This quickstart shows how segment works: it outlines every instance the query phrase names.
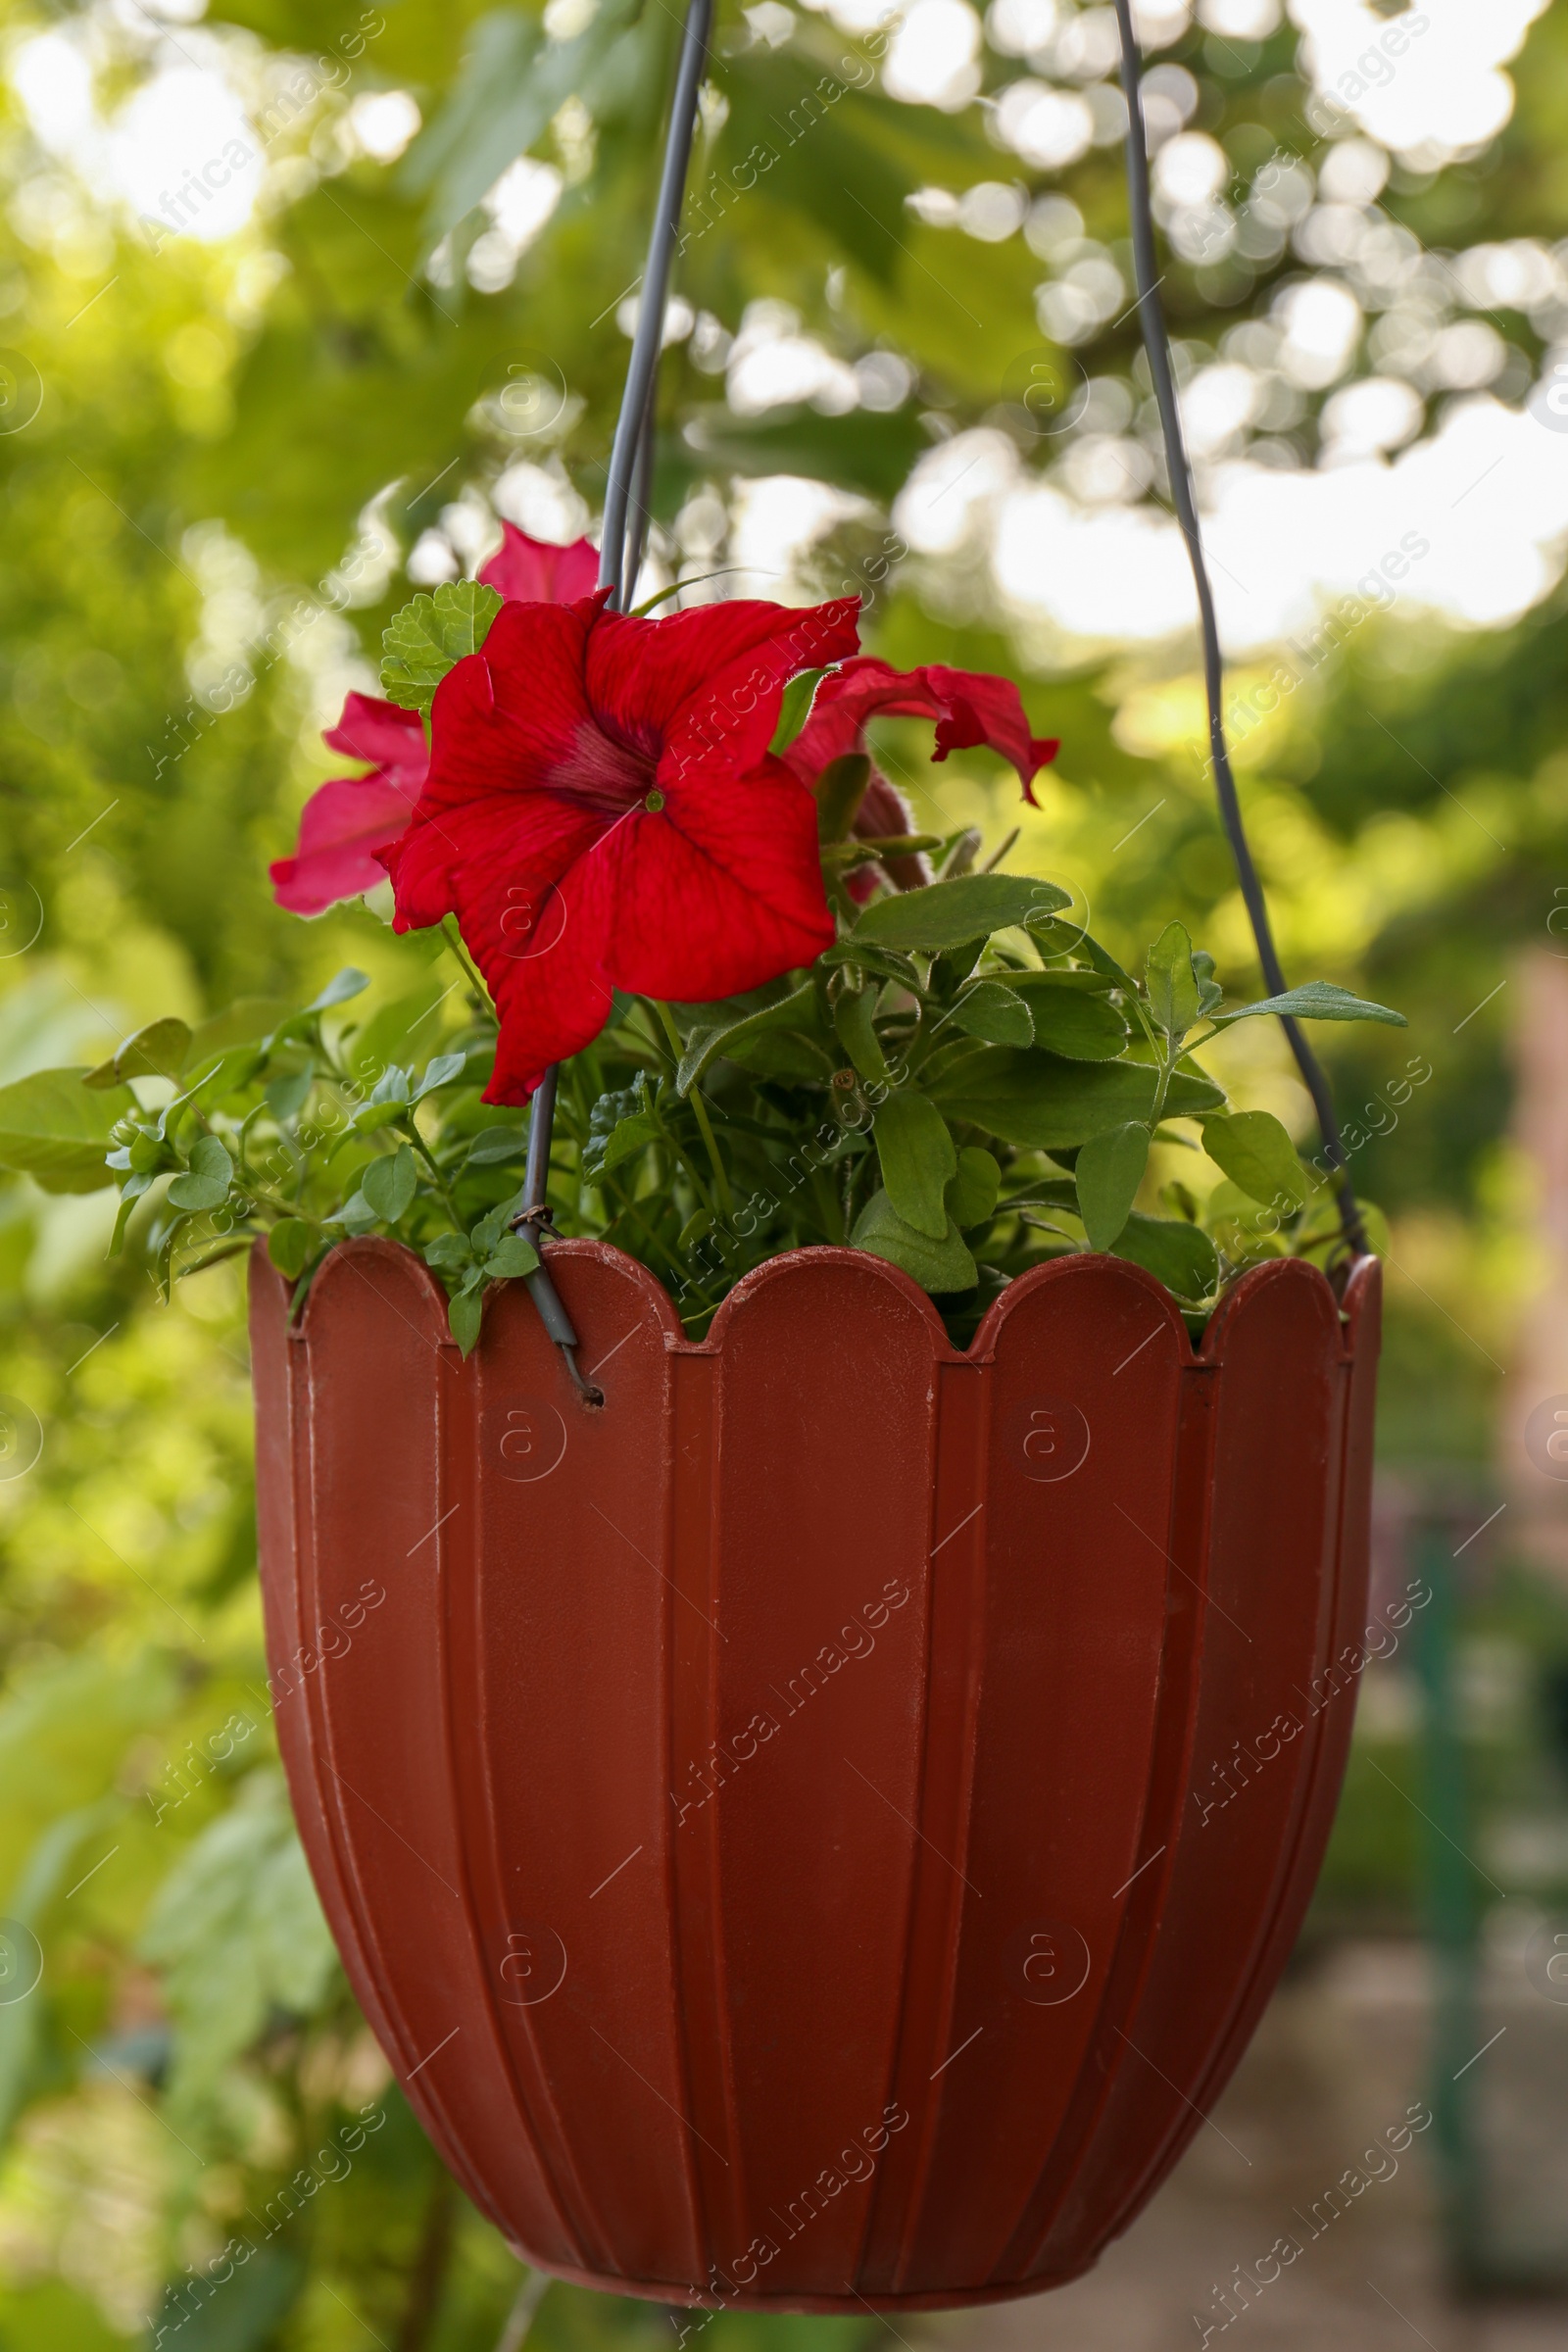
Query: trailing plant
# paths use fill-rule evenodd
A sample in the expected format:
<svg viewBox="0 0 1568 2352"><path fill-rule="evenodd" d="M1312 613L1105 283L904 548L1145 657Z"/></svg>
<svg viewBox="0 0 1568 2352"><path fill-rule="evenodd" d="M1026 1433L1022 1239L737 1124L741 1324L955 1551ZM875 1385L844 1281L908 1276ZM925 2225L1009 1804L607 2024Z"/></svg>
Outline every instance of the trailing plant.
<svg viewBox="0 0 1568 2352"><path fill-rule="evenodd" d="M1231 1106L1201 1051L1237 1021L1267 1015L1400 1023L1402 1015L1319 980L1253 1004L1228 1004L1211 957L1171 921L1130 971L1070 916L1070 895L1047 878L1002 870L1010 842L980 866L978 834L921 835L864 747L866 719L881 711L935 719L937 753L985 742L1014 761L1025 795L1056 745L1031 738L1016 689L1003 680L934 667L902 674L857 653L854 601L801 611L746 600L657 618L607 612L603 593L540 602L541 551L511 531L488 577L416 598L386 630L385 703L354 695L328 742L371 764L323 786L305 812L298 856L272 869L281 901L313 909L392 877L397 929L429 932L456 976L366 1009L367 976L347 969L305 1007L240 1004L197 1029L168 1018L139 1031L98 1069L43 1072L0 1092L0 1159L56 1191L119 1184L116 1248L128 1238L161 1284L245 1248L258 1232L301 1299L325 1253L345 1237L380 1232L417 1250L449 1291L451 1331L466 1353L479 1337L485 1290L539 1265L524 1214L525 1102L551 1063L562 1064L548 1190L551 1231L613 1242L660 1275L695 1335L740 1276L784 1250L841 1244L890 1260L930 1293L961 1339L1004 1284L1046 1256L1105 1250L1146 1266L1199 1322L1238 1269L1281 1251L1332 1261L1343 1249L1335 1178L1302 1160L1275 1116ZM1155 1143L1207 1156L1202 1182L1151 1177Z"/></svg>

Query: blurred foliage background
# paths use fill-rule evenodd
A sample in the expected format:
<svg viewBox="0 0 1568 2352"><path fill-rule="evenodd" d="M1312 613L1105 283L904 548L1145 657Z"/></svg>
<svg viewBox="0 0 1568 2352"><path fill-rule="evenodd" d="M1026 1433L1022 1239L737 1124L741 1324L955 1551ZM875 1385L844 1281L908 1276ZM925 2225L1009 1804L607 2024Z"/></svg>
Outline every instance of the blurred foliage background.
<svg viewBox="0 0 1568 2352"><path fill-rule="evenodd" d="M571 537L597 511L630 328L676 20L662 2L456 3L4 1L0 122L0 1078L101 1055L147 1018L316 987L347 960L412 987L428 957L361 906L304 925L272 907L265 874L328 762L318 738L350 685L371 686L380 626L411 589L483 562L503 512L543 537ZM23 1976L35 1937L42 1982L0 2009L0 2346L439 2347L520 2342L529 2282L436 2167L347 1995L289 1828L270 1725L256 1592L243 1279L220 1265L159 1306L144 1274L105 1256L113 1195L50 1197L19 1178L0 1188L0 1899ZM1136 343L1107 8L995 0L982 26L963 0L826 14L724 0L662 379L649 587L715 572L786 599L860 587L873 650L1018 674L1037 729L1064 739L1033 815L978 754L928 770L922 731L891 729L886 752L928 818L1025 826L1011 862L1073 881L1113 946L1179 912L1243 993L1257 977L1205 778L1193 636L1043 627L1002 590L975 536L936 525L945 451L1100 514L1158 509L1161 479ZM1291 971L1334 978L1406 1009L1412 1029L1329 1036L1360 1184L1394 1223L1382 1445L1392 1472L1487 1488L1503 1368L1540 1261L1529 1178L1510 1138L1509 958L1547 934L1568 865L1567 601L1551 566L1515 612L1485 628L1404 601L1329 644L1241 751L1247 803ZM1251 352L1251 389L1200 451L1205 491L1228 457L1297 472L1343 457L1346 386L1396 381L1395 440L1434 436L1466 401L1518 411L1568 322L1555 238L1568 233L1568 9L1516 7L1512 116L1457 151L1396 161L1310 93L1297 19L1262 0L1145 8L1169 144L1167 301L1189 386ZM1321 1916L1409 1929L1416 1895L1410 1726L1392 1684L1359 1751ZM1567 1643L1554 1603L1503 1593L1475 1637L1503 1769L1548 1783ZM1295 290L1354 275L1347 213L1400 265L1330 369L1280 363L1276 320ZM665 2312L554 2286L531 2325L549 2350L674 2339ZM1249 1023L1226 1049L1241 1097L1309 1127L1282 1044ZM874 2334L866 2324L721 2319L728 2352ZM233 2237L255 2250L210 2299L188 2282ZM1383 1115L1413 1053L1430 1073ZM1412 13L1373 0L1371 32Z"/></svg>

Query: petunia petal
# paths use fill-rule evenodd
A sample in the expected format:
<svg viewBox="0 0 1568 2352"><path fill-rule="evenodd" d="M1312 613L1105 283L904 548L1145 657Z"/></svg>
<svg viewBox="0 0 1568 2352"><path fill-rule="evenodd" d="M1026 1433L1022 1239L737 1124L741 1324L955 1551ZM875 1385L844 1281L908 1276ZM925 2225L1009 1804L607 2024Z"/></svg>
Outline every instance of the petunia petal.
<svg viewBox="0 0 1568 2352"><path fill-rule="evenodd" d="M380 858L395 884L396 930L425 928L453 912L477 924L473 938L464 935L488 978L486 955L511 956L536 921L544 894L605 830L602 813L565 794L538 791L492 795L431 809L385 848Z"/></svg>
<svg viewBox="0 0 1568 2352"><path fill-rule="evenodd" d="M496 589L506 601L567 603L592 593L598 579L599 552L583 537L567 546L535 540L511 523L503 521L503 546L478 572L480 582Z"/></svg>
<svg viewBox="0 0 1568 2352"><path fill-rule="evenodd" d="M659 812L635 809L597 846L590 861L606 871L611 900L609 973L624 989L693 1004L743 992L813 959L835 937L822 884L814 800L776 763L752 778L693 780Z"/></svg>
<svg viewBox="0 0 1568 2352"><path fill-rule="evenodd" d="M439 684L433 701L431 767L394 874L400 928L424 927L454 909L452 869L466 859L486 858L490 826L504 824L514 802L548 787L592 724L582 689L582 654L594 607L588 601L574 606L504 605L480 652L461 660Z"/></svg>
<svg viewBox="0 0 1568 2352"><path fill-rule="evenodd" d="M310 798L302 813L298 846L294 856L271 863L269 870L277 905L305 916L318 915L333 904L362 895L384 880L384 870L373 852L396 839L410 823L410 803L406 794L377 773L364 779L329 779Z"/></svg>
<svg viewBox="0 0 1568 2352"><path fill-rule="evenodd" d="M784 757L794 773L810 783L835 757L863 748L864 724L874 715L929 717L937 722L935 760L942 761L954 750L985 744L1010 760L1019 774L1025 798L1034 806L1033 777L1059 748L1055 739L1033 739L1017 687L1007 679L932 664L903 673L872 658L861 656L822 681L806 725Z"/></svg>
<svg viewBox="0 0 1568 2352"><path fill-rule="evenodd" d="M688 770L718 764L732 774L747 771L767 751L784 686L799 670L846 659L858 643L858 598L816 607L792 609L759 601L735 600L654 619L605 612L592 631L586 662L587 693L606 729L662 760L659 781L662 790Z"/></svg>
<svg viewBox="0 0 1568 2352"><path fill-rule="evenodd" d="M578 1051L598 1034L612 1009L607 972L608 907L603 879L591 853L599 825L582 817L569 835L559 822L563 811L531 803L501 857L485 866L466 868L458 885L459 927L482 970L501 1016L501 1040L488 1101L518 1102L532 1092L549 1063Z"/></svg>
<svg viewBox="0 0 1568 2352"><path fill-rule="evenodd" d="M413 802L428 766L428 752L422 720L417 712L357 692L348 693L338 723L322 736L327 747L349 758L365 760L388 771Z"/></svg>

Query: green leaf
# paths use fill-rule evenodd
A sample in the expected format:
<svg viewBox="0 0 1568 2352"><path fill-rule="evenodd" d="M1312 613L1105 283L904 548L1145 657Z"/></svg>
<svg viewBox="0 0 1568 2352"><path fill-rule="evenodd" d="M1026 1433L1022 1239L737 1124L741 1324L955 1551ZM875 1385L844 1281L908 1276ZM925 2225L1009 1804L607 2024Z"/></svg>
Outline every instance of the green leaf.
<svg viewBox="0 0 1568 2352"><path fill-rule="evenodd" d="M113 1179L104 1161L112 1147L111 1132L120 1118L137 1107L128 1088L87 1089L81 1068L42 1070L0 1089L0 1167L30 1175L47 1193L86 1193L106 1187Z"/></svg>
<svg viewBox="0 0 1568 2352"><path fill-rule="evenodd" d="M899 1217L886 1191L877 1191L863 1208L851 1235L852 1245L898 1265L930 1293L937 1295L956 1294L972 1289L979 1278L976 1264L952 1217L948 1219L943 1237L936 1241Z"/></svg>
<svg viewBox="0 0 1568 2352"><path fill-rule="evenodd" d="M1026 1048L1035 1043L1035 1028L1028 1003L1017 990L1000 981L985 978L967 989L947 1016L948 1024L969 1035L1000 1046Z"/></svg>
<svg viewBox="0 0 1568 2352"><path fill-rule="evenodd" d="M260 1048L242 1043L222 1052L189 1087L167 1106L163 1115L167 1123L170 1113L187 1104L206 1112L225 1102L247 1087L263 1064L265 1056ZM200 1069L201 1065L193 1061L192 1067Z"/></svg>
<svg viewBox="0 0 1568 2352"><path fill-rule="evenodd" d="M485 1263L484 1272L488 1279L510 1279L527 1276L537 1269L540 1261L537 1250L522 1234L509 1233L502 1237Z"/></svg>
<svg viewBox="0 0 1568 2352"><path fill-rule="evenodd" d="M107 1254L110 1258L120 1253L128 1221L137 1201L145 1195L154 1181L153 1175L139 1172L128 1175L122 1187L120 1203Z"/></svg>
<svg viewBox="0 0 1568 2352"><path fill-rule="evenodd" d="M494 1125L481 1130L469 1148L466 1164L470 1167L485 1166L520 1157L526 1152L527 1134L523 1127L514 1125Z"/></svg>
<svg viewBox="0 0 1568 2352"><path fill-rule="evenodd" d="M1210 1015L1216 1027L1223 1027L1243 1018L1265 1014L1339 1021L1373 1021L1401 1026L1409 1025L1403 1014L1353 995L1335 984L1315 980L1262 1001Z"/></svg>
<svg viewBox="0 0 1568 2352"><path fill-rule="evenodd" d="M1191 936L1178 920L1168 924L1149 951L1147 979L1149 1002L1154 1022L1174 1045L1187 1034L1199 1017L1200 995L1199 978L1194 968Z"/></svg>
<svg viewBox="0 0 1568 2352"><path fill-rule="evenodd" d="M1213 977L1215 966L1214 957L1205 951L1194 950L1192 957L1193 968L1200 986L1200 1009L1202 1016L1208 1016L1222 1001L1223 992Z"/></svg>
<svg viewBox="0 0 1568 2352"><path fill-rule="evenodd" d="M366 1168L362 1177L362 1191L365 1199L382 1222L394 1224L404 1215L414 1200L417 1185L417 1165L412 1146L404 1142L393 1155L377 1157Z"/></svg>
<svg viewBox="0 0 1568 2352"><path fill-rule="evenodd" d="M756 1066L742 1058L753 1043L774 1032L794 1032L804 1038L820 1035L818 999L814 982L808 981L789 995L728 1026L702 1031L691 1038L682 1056L676 1078L676 1091L683 1099L712 1061L721 1056ZM833 1064L819 1050L818 1055L830 1075Z"/></svg>
<svg viewBox="0 0 1568 2352"><path fill-rule="evenodd" d="M306 1013L313 1014L328 1009L359 995L370 985L369 976L356 967L351 966L340 969L312 1003L304 1008Z"/></svg>
<svg viewBox="0 0 1568 2352"><path fill-rule="evenodd" d="M1153 1110L1156 1075L1151 1064L1126 1060L1100 1063L1074 1062L1037 1049L1027 1053L983 1046L924 1074L927 1091L949 1118L965 1121L1018 1147L1052 1150L1081 1146L1105 1129L1133 1121L1147 1123ZM1192 1116L1224 1104L1220 1089L1178 1070L1172 1077L1164 1109L1171 1117Z"/></svg>
<svg viewBox="0 0 1568 2352"><path fill-rule="evenodd" d="M424 1262L433 1268L449 1270L467 1264L472 1256L471 1246L466 1236L452 1232L439 1234L423 1250Z"/></svg>
<svg viewBox="0 0 1568 2352"><path fill-rule="evenodd" d="M191 1170L203 1177L222 1181L225 1185L233 1182L234 1162L228 1149L219 1137L209 1135L199 1138L190 1150L189 1160Z"/></svg>
<svg viewBox="0 0 1568 2352"><path fill-rule="evenodd" d="M525 1204L521 1188L515 1195L494 1205L473 1224L470 1236L470 1245L476 1256L483 1260L498 1247L512 1220Z"/></svg>
<svg viewBox="0 0 1568 2352"><path fill-rule="evenodd" d="M1032 1018L1036 1044L1067 1058L1096 1061L1115 1058L1124 1049L1128 1033L1127 1022L1106 998L1100 975L1023 973L1009 983L1027 1004ZM1081 980L1094 982L1090 987L1075 985Z"/></svg>
<svg viewBox="0 0 1568 2352"><path fill-rule="evenodd" d="M310 1254L313 1242L313 1228L302 1218L284 1218L272 1226L268 1237L268 1254L273 1266L289 1280L297 1279L302 1272Z"/></svg>
<svg viewBox="0 0 1568 2352"><path fill-rule="evenodd" d="M860 915L852 935L885 947L933 951L954 949L1002 929L1029 923L1070 904L1070 896L1047 881L1028 877L971 874L872 901Z"/></svg>
<svg viewBox="0 0 1568 2352"><path fill-rule="evenodd" d="M416 1102L422 1100L425 1096L460 1079L466 1070L466 1054L460 1052L434 1056L427 1065L411 1099Z"/></svg>
<svg viewBox="0 0 1568 2352"><path fill-rule="evenodd" d="M699 1206L681 1228L676 1245L677 1250L683 1252L692 1248L696 1242L713 1227L714 1219L711 1209Z"/></svg>
<svg viewBox="0 0 1568 2352"><path fill-rule="evenodd" d="M1236 1185L1257 1201L1279 1208L1300 1208L1307 1197L1310 1184L1289 1135L1278 1119L1263 1110L1210 1114L1201 1121L1205 1152Z"/></svg>
<svg viewBox="0 0 1568 2352"><path fill-rule="evenodd" d="M856 1072L869 1083L885 1083L888 1074L886 1060L875 1029L876 990L863 988L854 993L837 996L832 1008L834 1027Z"/></svg>
<svg viewBox="0 0 1568 2352"><path fill-rule="evenodd" d="M946 1186L958 1170L955 1143L938 1109L925 1095L903 1091L890 1097L875 1112L873 1130L887 1195L899 1218L929 1239L940 1243L951 1223L944 1196Z"/></svg>
<svg viewBox="0 0 1568 2352"><path fill-rule="evenodd" d="M1218 1258L1211 1239L1199 1228L1183 1220L1157 1219L1133 1211L1113 1247L1113 1253L1143 1266L1180 1298L1197 1300L1210 1297L1219 1280Z"/></svg>
<svg viewBox="0 0 1568 2352"><path fill-rule="evenodd" d="M308 1059L302 1068L280 1074L270 1081L265 1089L267 1104L279 1124L285 1124L295 1118L309 1097L315 1078L314 1060Z"/></svg>
<svg viewBox="0 0 1568 2352"><path fill-rule="evenodd" d="M373 1134L399 1122L405 1116L408 1106L406 1102L399 1101L367 1103L354 1113L351 1124L354 1133L362 1136Z"/></svg>
<svg viewBox="0 0 1568 2352"><path fill-rule="evenodd" d="M405 708L427 713L437 685L457 662L479 649L503 601L497 591L474 580L443 583L432 594L420 593L393 616L383 634L382 686L387 698Z"/></svg>
<svg viewBox="0 0 1568 2352"><path fill-rule="evenodd" d="M753 1074L788 1082L826 1083L839 1065L838 1055L807 1035L780 1029L760 1033L727 1051L728 1057Z"/></svg>
<svg viewBox="0 0 1568 2352"><path fill-rule="evenodd" d="M768 751L775 757L785 752L802 731L809 715L817 685L828 672L824 667L800 671L785 687L781 701L778 719Z"/></svg>
<svg viewBox="0 0 1568 2352"><path fill-rule="evenodd" d="M592 1180L610 1175L628 1160L637 1157L652 1144L659 1140L661 1130L657 1117L650 1111L640 1110L618 1120L608 1136L597 1139L591 1137L583 1156L583 1173Z"/></svg>
<svg viewBox="0 0 1568 2352"><path fill-rule="evenodd" d="M992 1153L980 1147L969 1146L959 1150L956 1174L949 1183L946 1193L947 1206L954 1223L963 1232L990 1223L995 1214L1001 1180L1000 1166Z"/></svg>
<svg viewBox="0 0 1568 2352"><path fill-rule="evenodd" d="M223 1180L183 1173L171 1183L167 1198L173 1207L189 1213L198 1213L212 1210L221 1206L228 1197L229 1185Z"/></svg>
<svg viewBox="0 0 1568 2352"><path fill-rule="evenodd" d="M186 1066L192 1070L200 1069L215 1056L232 1047L250 1043L269 1034L286 1018L292 1008L281 1000L263 998L242 998L197 1026L193 1032Z"/></svg>
<svg viewBox="0 0 1568 2352"><path fill-rule="evenodd" d="M1068 920L1031 926L1032 935L1043 956L1061 955L1086 957L1102 987L1122 989L1131 997L1139 992L1135 981L1099 942ZM1083 986L1087 974L1059 971L1051 975L1057 980Z"/></svg>
<svg viewBox="0 0 1568 2352"><path fill-rule="evenodd" d="M361 1190L357 1190L339 1208L324 1220L327 1224L341 1227L351 1234L366 1234L378 1220L377 1213Z"/></svg>
<svg viewBox="0 0 1568 2352"><path fill-rule="evenodd" d="M857 932L824 951L818 961L824 966L853 965L906 988L912 994L919 994L920 972L910 957L876 946Z"/></svg>
<svg viewBox="0 0 1568 2352"><path fill-rule="evenodd" d="M82 1083L91 1088L109 1088L136 1076L155 1075L177 1078L186 1063L193 1034L184 1021L169 1015L142 1028L118 1048L114 1055L86 1074Z"/></svg>
<svg viewBox="0 0 1568 2352"><path fill-rule="evenodd" d="M470 1353L479 1336L482 1320L482 1297L476 1289L456 1294L449 1301L448 1317L451 1334L466 1358Z"/></svg>
<svg viewBox="0 0 1568 2352"><path fill-rule="evenodd" d="M1124 1229L1147 1165L1150 1144L1148 1127L1129 1121L1092 1137L1078 1152L1074 1170L1079 1210L1092 1250L1109 1250Z"/></svg>

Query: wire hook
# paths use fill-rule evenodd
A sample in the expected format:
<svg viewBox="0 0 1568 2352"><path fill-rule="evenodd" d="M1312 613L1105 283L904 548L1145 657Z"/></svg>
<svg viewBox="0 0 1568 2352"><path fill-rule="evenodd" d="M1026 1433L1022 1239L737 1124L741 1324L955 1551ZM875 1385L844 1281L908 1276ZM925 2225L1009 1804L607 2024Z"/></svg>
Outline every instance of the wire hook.
<svg viewBox="0 0 1568 2352"><path fill-rule="evenodd" d="M1265 897L1246 834L1227 745L1223 717L1223 666L1216 620L1173 375L1166 323L1160 297L1149 181L1148 148L1141 99L1142 56L1132 18L1132 0L1114 0L1121 44L1121 77L1127 109L1126 160L1138 311L1162 429L1172 502L1184 537L1199 604L1211 755L1220 815L1231 847L1265 983L1271 995L1285 994L1288 986L1275 944ZM1314 1107L1328 1162L1342 1177L1339 1199L1343 1231L1354 1257L1370 1254L1327 1076L1295 1018L1283 1014L1280 1021Z"/></svg>
<svg viewBox="0 0 1568 2352"><path fill-rule="evenodd" d="M699 90L709 52L713 0L691 0L683 31L655 219L639 301L637 322L608 475L600 556L600 586L611 589L610 607L621 612L638 574L647 528L658 367L662 348L665 306L697 120ZM576 1362L578 1338L544 1262L544 1241L550 1222L547 1190L559 1064L551 1064L532 1098L523 1207L512 1221L512 1230L527 1230L541 1257L537 1269L524 1279L551 1339L562 1348L569 1373L585 1402L602 1404L603 1393L590 1385Z"/></svg>

